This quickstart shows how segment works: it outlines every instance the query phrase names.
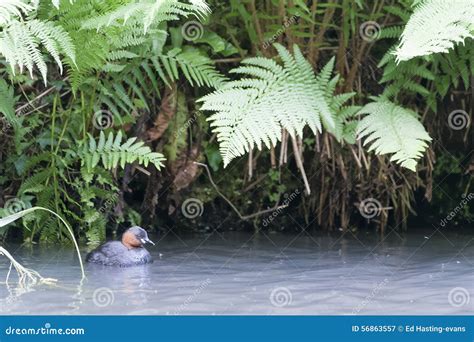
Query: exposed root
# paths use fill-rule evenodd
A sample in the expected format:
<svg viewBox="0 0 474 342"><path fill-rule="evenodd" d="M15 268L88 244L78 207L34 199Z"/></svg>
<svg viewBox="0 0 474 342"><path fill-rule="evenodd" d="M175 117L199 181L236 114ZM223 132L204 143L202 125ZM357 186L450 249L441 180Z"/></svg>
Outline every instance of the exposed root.
<svg viewBox="0 0 474 342"><path fill-rule="evenodd" d="M2 255L9 259L11 263L5 282L8 285L12 267L16 270L18 277L18 286L22 288L27 288L31 286L44 284L49 285L53 285L57 283L57 279L51 278L44 278L36 271L25 267L15 260L11 254L4 248L0 246L0 255Z"/></svg>

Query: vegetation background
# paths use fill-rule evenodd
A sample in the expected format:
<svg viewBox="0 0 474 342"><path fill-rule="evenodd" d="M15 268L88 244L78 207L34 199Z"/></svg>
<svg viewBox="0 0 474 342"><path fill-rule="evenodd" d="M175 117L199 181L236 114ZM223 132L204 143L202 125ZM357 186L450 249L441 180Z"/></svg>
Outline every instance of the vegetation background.
<svg viewBox="0 0 474 342"><path fill-rule="evenodd" d="M64 217L81 241L93 245L131 225L138 223L149 230L206 231L214 229L339 230L387 230L444 224L473 226L474 212L471 200L474 166L472 125L474 53L474 4L472 0L442 1L378 0L374 1L230 0L159 0L2 0L0 10L0 217L37 205L50 209ZM58 219L36 211L12 228L0 227L1 239L16 238L28 243L70 243L68 232ZM456 207L456 216L440 223Z"/></svg>

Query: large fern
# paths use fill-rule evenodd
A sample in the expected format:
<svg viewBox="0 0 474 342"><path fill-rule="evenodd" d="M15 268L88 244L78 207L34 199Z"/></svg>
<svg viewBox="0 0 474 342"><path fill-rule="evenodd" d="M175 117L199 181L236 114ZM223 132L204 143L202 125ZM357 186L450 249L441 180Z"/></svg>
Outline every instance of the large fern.
<svg viewBox="0 0 474 342"><path fill-rule="evenodd" d="M294 45L293 56L282 45L274 44L284 65L280 65L271 59L258 57L246 59L242 62L243 66L236 68L230 72L247 75L239 80L230 82L213 93L199 100L203 103L202 109L216 112L209 119L217 134L220 145L220 150L226 166L234 158L242 155L247 151L255 146L262 149L262 143L269 147L276 144L281 137L282 129L286 129L292 135L302 135L303 128L308 125L314 133L322 129L321 121L330 128L335 129L335 122L324 89L329 79L334 63L334 58L324 67L317 78L314 73L310 64L306 61L298 47Z"/></svg>
<svg viewBox="0 0 474 342"><path fill-rule="evenodd" d="M415 8L414 12L410 18L401 36L401 40L400 44L395 52L398 61L408 60L414 57L446 52L457 44L464 42L466 38L474 38L474 0L458 0L454 1L438 0L426 0L420 2Z"/></svg>
<svg viewBox="0 0 474 342"><path fill-rule="evenodd" d="M395 161L402 166L414 171L416 170L416 160L420 158L427 147L427 142L431 141L430 137L423 126L419 121L416 113L408 109L396 105L391 102L382 100L375 102L369 103L362 108L359 114L363 115L367 114L360 122L357 128L358 138L365 139L364 145L370 145L369 151L375 150L375 153L380 155L387 154L393 154L390 161Z"/></svg>

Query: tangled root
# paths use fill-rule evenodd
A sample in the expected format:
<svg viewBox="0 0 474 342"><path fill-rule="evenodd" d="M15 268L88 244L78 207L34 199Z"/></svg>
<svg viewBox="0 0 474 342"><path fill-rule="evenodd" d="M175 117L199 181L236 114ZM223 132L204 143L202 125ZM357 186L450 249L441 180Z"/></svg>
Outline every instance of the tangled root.
<svg viewBox="0 0 474 342"><path fill-rule="evenodd" d="M16 270L18 277L18 286L20 287L27 288L36 285L46 284L47 285L53 285L57 283L57 279L51 278L44 278L36 271L25 267L15 260L11 254L7 250L0 246L0 255L2 255L9 259L11 263L5 282L8 286L8 284L12 268Z"/></svg>

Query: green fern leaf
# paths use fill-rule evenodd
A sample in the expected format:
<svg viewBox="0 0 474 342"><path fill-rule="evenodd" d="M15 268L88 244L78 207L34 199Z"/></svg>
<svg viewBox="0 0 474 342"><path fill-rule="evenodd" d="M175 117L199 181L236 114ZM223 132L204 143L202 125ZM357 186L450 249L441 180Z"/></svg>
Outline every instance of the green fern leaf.
<svg viewBox="0 0 474 342"><path fill-rule="evenodd" d="M308 125L314 133L322 130L321 120L325 126L335 129L335 121L325 92L334 63L334 58L323 69L317 78L309 64L304 58L296 44L293 50L293 55L280 45L274 44L283 62L283 67L270 59L258 57L244 60L241 66L231 72L246 75L240 80L229 82L214 92L199 100L204 103L201 109L216 112L208 119L217 134L220 145L220 150L226 166L234 158L242 155L255 146L260 150L263 144L269 148L280 140L282 128L288 130L291 135L302 135L304 126Z"/></svg>
<svg viewBox="0 0 474 342"><path fill-rule="evenodd" d="M82 29L95 29L99 30L103 27L118 25L127 25L139 23L142 25L145 34L152 25L156 26L163 21L177 20L181 16L195 15L199 17L203 17L211 11L205 1L201 0L190 0L188 4L177 0L140 0L138 1L129 1L125 4L104 15L88 20L82 24Z"/></svg>
<svg viewBox="0 0 474 342"><path fill-rule="evenodd" d="M426 0L421 2L417 5L402 34L400 44L395 52L398 61L408 60L414 57L446 52L457 44L462 43L467 38L474 38L474 0L462 0L453 2L444 0Z"/></svg>
<svg viewBox="0 0 474 342"><path fill-rule="evenodd" d="M17 127L18 121L15 115L14 107L16 102L16 98L14 96L14 92L13 88L9 86L7 82L3 79L0 79L0 111L6 118L9 123Z"/></svg>
<svg viewBox="0 0 474 342"><path fill-rule="evenodd" d="M2 0L0 3L0 26L6 25L17 18L32 11L34 7L22 1L18 0Z"/></svg>
<svg viewBox="0 0 474 342"><path fill-rule="evenodd" d="M21 73L25 67L33 78L33 70L36 65L46 83L47 66L41 51L40 50L40 45L44 47L47 51L54 59L62 72L62 63L60 57L60 53L75 61L75 49L69 36L64 29L51 23L33 19L34 20L22 21L14 20L4 27L0 35L0 54L4 56L6 60L11 66L13 71L17 65Z"/></svg>
<svg viewBox="0 0 474 342"><path fill-rule="evenodd" d="M359 139L365 139L364 145L370 145L369 151L375 150L375 153L380 155L389 154L393 154L391 160L412 171L416 171L416 160L420 158L427 147L427 142L432 140L422 125L417 118L417 114L411 110L398 106L391 102L387 101L379 101L367 104L360 110L359 114L367 114L360 122L357 128L357 134Z"/></svg>
<svg viewBox="0 0 474 342"><path fill-rule="evenodd" d="M88 171L92 171L100 162L104 168L108 170L119 167L124 168L126 164L137 162L146 167L151 163L159 170L163 165L164 158L162 154L154 152L142 142L136 142L136 138L130 138L122 145L122 134L120 131L115 137L111 131L107 138L101 130L98 143L89 133L89 143L85 145L79 156L82 160L82 165L85 165Z"/></svg>

